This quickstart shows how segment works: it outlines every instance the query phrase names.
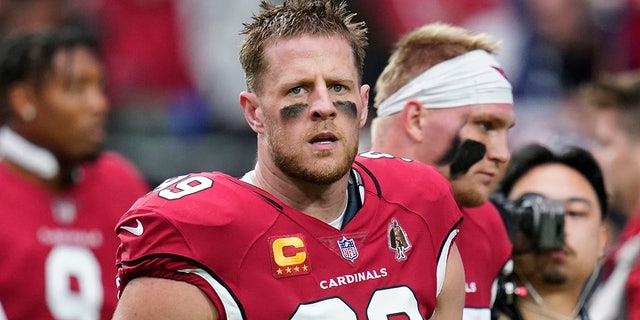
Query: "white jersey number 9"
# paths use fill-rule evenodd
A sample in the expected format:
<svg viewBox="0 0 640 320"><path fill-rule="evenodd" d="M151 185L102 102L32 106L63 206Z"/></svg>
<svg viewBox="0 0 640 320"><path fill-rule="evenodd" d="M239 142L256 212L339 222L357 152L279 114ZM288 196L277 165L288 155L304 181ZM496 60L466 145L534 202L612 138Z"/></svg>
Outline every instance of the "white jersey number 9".
<svg viewBox="0 0 640 320"><path fill-rule="evenodd" d="M104 297L100 266L92 251L84 247L64 245L58 245L53 248L45 262L46 296L47 306L55 319L69 319L90 320L99 319ZM72 279L77 280L77 287L72 287Z"/></svg>
<svg viewBox="0 0 640 320"><path fill-rule="evenodd" d="M193 176L185 178L187 176L181 176L174 179L169 179L156 188L159 196L168 200L172 200L179 199L185 196L199 192L209 188L213 185L213 180L202 176ZM174 182L176 185L171 186Z"/></svg>

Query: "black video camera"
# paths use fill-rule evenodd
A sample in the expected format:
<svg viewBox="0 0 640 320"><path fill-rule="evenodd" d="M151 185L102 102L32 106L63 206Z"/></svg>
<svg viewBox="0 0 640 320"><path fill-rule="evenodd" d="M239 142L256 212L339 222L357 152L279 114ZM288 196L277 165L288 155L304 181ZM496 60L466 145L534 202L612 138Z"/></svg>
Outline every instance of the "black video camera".
<svg viewBox="0 0 640 320"><path fill-rule="evenodd" d="M564 244L565 207L561 201L557 200L548 199L537 193L527 193L515 200L510 200L500 193L496 193L491 196L492 203L496 206L500 213L504 222L511 241L513 245L513 254L557 250L562 248Z"/></svg>

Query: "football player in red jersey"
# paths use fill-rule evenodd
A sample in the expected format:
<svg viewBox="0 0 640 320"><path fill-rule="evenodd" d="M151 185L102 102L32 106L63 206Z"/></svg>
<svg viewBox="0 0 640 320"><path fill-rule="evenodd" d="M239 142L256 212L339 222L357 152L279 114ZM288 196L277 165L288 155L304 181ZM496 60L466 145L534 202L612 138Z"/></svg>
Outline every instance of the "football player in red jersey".
<svg viewBox="0 0 640 320"><path fill-rule="evenodd" d="M488 199L510 157L507 142L507 132L514 124L515 113L513 107L511 86L493 56L497 46L487 34L477 34L462 28L434 22L417 29L401 38L387 65L377 80L375 103L378 117L372 121L372 150L388 153L413 159L436 167L451 183L455 197L464 217L460 235L456 241L465 267L466 293L464 319L490 319L492 303L495 297L495 281L504 266L510 267L511 243L499 213Z"/></svg>
<svg viewBox="0 0 640 320"><path fill-rule="evenodd" d="M240 103L249 126L257 133L258 153L256 168L240 179L216 172L185 175L167 180L133 206L122 218L116 231L122 243L117 255L121 295L114 319L428 319L461 319L464 295L462 266L454 240L461 217L447 181L432 167L374 152L357 157L359 129L366 123L369 86L361 84L366 34L364 23L355 23L345 4L324 0L286 0L280 6L262 2L261 9L245 27L246 38L241 50L240 59L246 73L248 91L240 93Z"/></svg>
<svg viewBox="0 0 640 320"><path fill-rule="evenodd" d="M15 35L0 44L0 123L0 180L3 186L0 192L0 289L0 319L110 319L115 309L117 293L114 283L114 253L119 243L112 233L119 217L141 196L149 190L144 178L131 163L113 152L102 152L108 103L104 91L104 73L95 38L83 30L60 29Z"/></svg>

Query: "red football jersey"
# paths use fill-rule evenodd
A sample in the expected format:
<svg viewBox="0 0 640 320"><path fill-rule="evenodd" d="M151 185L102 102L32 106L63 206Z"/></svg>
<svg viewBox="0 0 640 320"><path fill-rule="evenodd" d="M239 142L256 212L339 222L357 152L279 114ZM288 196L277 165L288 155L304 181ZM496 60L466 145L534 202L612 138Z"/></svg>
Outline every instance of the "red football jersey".
<svg viewBox="0 0 640 320"><path fill-rule="evenodd" d="M114 274L116 270L114 264L118 241L112 233L118 220L137 198L149 191L145 181L132 165L117 154L105 153L96 161L81 167L78 183L66 191L56 193L18 175L0 162L0 179L2 186L0 195L0 319L111 319L117 300Z"/></svg>
<svg viewBox="0 0 640 320"><path fill-rule="evenodd" d="M461 215L452 195L449 183L431 167L377 153L358 157L352 169L361 180L360 195L362 207L341 231L319 220L289 207L261 189L221 173L191 174L168 180L136 203L120 222L116 231L122 243L118 252L118 270L120 290L134 277L146 276L167 278L190 282L206 293L219 311L221 319L262 319L266 313L273 319L425 319L432 314L450 246L456 234Z"/></svg>
<svg viewBox="0 0 640 320"><path fill-rule="evenodd" d="M499 213L490 201L481 206L472 208L462 208L464 222L460 228L460 234L456 241L465 269L465 302L464 319L491 319L491 307L498 289L494 285L495 280L505 265L511 259L512 246L502 219Z"/></svg>

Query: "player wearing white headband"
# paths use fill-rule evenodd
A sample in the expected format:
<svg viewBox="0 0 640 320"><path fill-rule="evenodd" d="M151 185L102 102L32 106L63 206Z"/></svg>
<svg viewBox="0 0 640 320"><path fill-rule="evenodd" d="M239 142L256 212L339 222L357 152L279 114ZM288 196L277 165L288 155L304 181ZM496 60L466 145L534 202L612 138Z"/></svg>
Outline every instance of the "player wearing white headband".
<svg viewBox="0 0 640 320"><path fill-rule="evenodd" d="M495 297L495 280L503 268L510 264L511 244L498 211L488 200L510 157L507 142L507 132L515 123L511 86L493 55L497 47L489 35L475 33L462 28L437 23L421 27L401 38L376 84L375 106L378 116L372 123L372 150L412 159L433 165L450 180L456 200L462 209L464 219L457 241L465 268L466 288L464 319L491 319L490 309Z"/></svg>

